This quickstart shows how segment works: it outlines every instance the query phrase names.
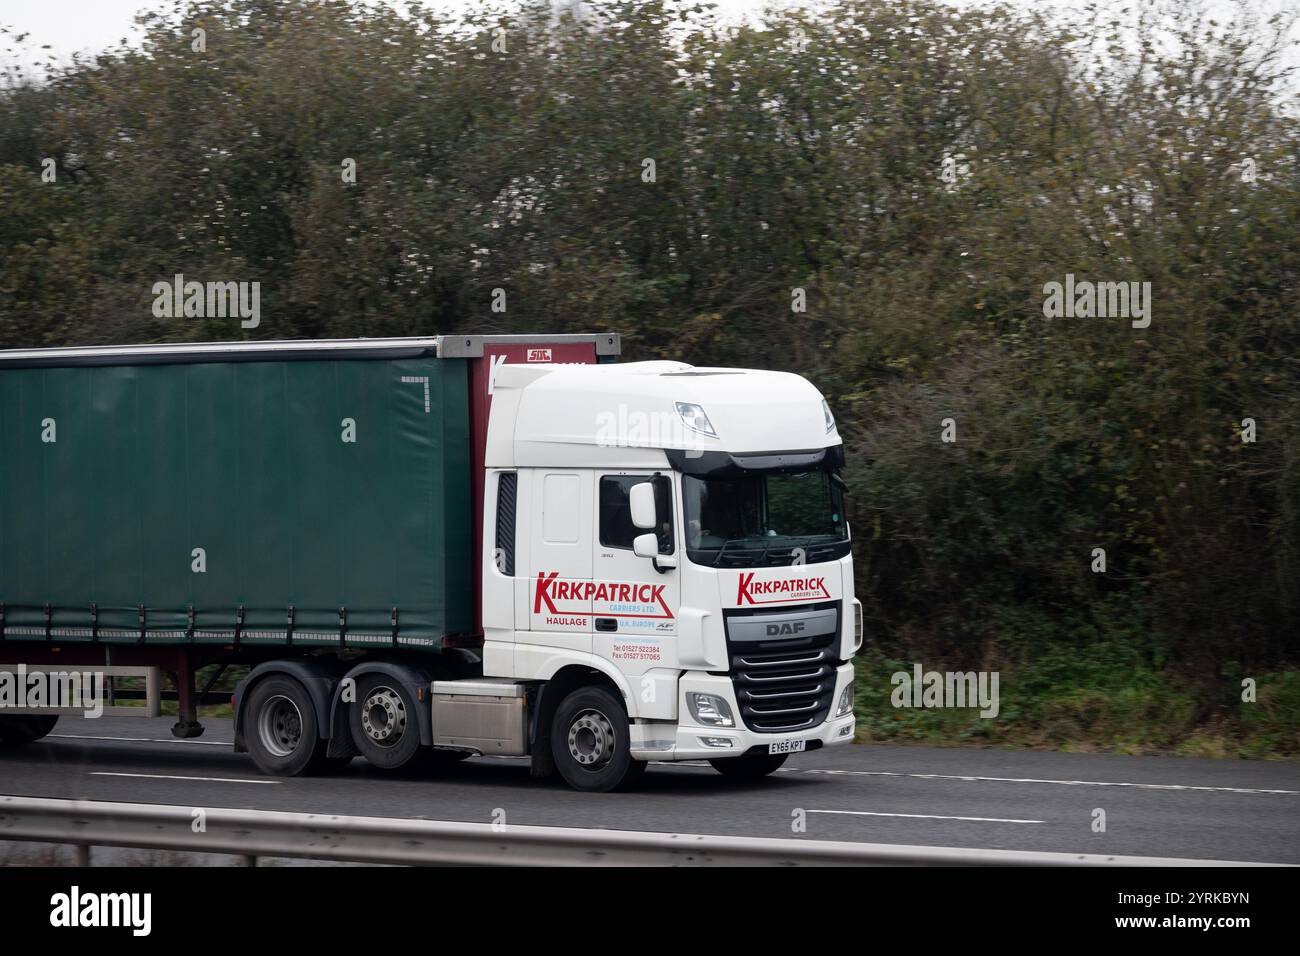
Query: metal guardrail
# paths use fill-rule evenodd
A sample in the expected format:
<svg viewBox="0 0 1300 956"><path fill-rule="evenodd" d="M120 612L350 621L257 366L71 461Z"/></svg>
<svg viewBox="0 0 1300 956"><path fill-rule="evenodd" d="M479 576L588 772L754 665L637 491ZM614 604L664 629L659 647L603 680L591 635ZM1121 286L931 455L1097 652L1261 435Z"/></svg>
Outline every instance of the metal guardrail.
<svg viewBox="0 0 1300 956"><path fill-rule="evenodd" d="M654 866L845 865L1031 866L1231 866L1260 865L1240 862L835 842L798 839L774 839L556 827L481 824L237 809L202 808L203 832L194 832L199 808L159 805L0 796L0 840L77 845L79 863L88 864L92 845L234 855L254 866L258 857L300 858L359 863L409 865Z"/></svg>

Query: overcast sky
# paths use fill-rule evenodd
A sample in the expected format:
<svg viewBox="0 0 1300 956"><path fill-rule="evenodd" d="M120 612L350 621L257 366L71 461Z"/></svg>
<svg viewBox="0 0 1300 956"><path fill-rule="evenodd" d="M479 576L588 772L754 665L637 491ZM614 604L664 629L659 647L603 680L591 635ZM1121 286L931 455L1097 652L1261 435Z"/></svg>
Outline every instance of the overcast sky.
<svg viewBox="0 0 1300 956"><path fill-rule="evenodd" d="M134 14L143 9L170 8L171 3L163 0L0 0L0 23L31 34L23 46L29 50L38 50L46 43L60 59L67 59L75 51L99 51L123 38L137 38L132 21ZM759 0L711 0L718 4L719 14L729 20L740 20L748 11L761 10L765 4ZM429 7L463 11L476 0L427 0Z"/></svg>
<svg viewBox="0 0 1300 956"><path fill-rule="evenodd" d="M67 62L74 52L97 52L115 44L121 39L139 40L133 22L134 13L143 9L172 8L171 0L0 0L0 24L30 35L21 46L25 52L22 65L28 69L52 52L61 62ZM767 6L817 6L820 0L710 0L716 4L719 17L728 22L738 22L759 12ZM1291 7L1298 0L1246 0L1249 6L1263 13ZM426 0L429 6L453 10L462 10L481 0ZM1238 0L1202 0L1208 8L1227 19ZM1054 7L1081 8L1086 0L1049 0ZM990 5L997 0L947 0L952 4L962 6ZM1042 0L1009 0L1014 5L1042 4ZM388 2L400 6L397 0L371 0L375 2ZM1154 0L1133 0L1134 4L1150 3ZM0 60L8 61L8 57L0 52ZM51 50L41 50L47 44Z"/></svg>

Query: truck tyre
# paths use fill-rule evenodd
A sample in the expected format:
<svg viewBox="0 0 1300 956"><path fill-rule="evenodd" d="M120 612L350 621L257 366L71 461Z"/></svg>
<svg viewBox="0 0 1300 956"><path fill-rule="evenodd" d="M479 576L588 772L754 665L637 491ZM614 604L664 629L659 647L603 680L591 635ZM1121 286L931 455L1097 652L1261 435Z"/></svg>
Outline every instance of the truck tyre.
<svg viewBox="0 0 1300 956"><path fill-rule="evenodd" d="M373 766L384 769L397 769L410 763L421 754L420 725L416 710L419 706L405 686L388 675L370 674L358 678L356 702L350 706L348 721L354 743L364 758Z"/></svg>
<svg viewBox="0 0 1300 956"><path fill-rule="evenodd" d="M737 780L758 780L775 772L786 762L787 754L772 755L760 752L727 759L715 759L708 762L725 777Z"/></svg>
<svg viewBox="0 0 1300 956"><path fill-rule="evenodd" d="M244 718L245 736L249 752L257 766L265 773L280 776L300 776L316 772L324 766L327 742L319 737L316 714L309 694L300 682L289 676L276 674L259 681L249 695Z"/></svg>
<svg viewBox="0 0 1300 956"><path fill-rule="evenodd" d="M551 732L551 746L556 768L570 786L580 791L605 792L629 786L644 773L646 764L631 757L628 716L622 702L609 691L599 687L583 687L575 690L562 700L554 715Z"/></svg>
<svg viewBox="0 0 1300 956"><path fill-rule="evenodd" d="M33 742L46 736L58 722L58 715L24 715L0 717L0 743L12 746L19 746Z"/></svg>

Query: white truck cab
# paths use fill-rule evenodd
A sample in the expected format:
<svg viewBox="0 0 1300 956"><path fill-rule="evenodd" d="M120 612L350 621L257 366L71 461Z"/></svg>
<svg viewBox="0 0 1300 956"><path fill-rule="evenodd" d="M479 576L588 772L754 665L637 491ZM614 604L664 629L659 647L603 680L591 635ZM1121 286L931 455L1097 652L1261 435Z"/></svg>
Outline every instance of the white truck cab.
<svg viewBox="0 0 1300 956"><path fill-rule="evenodd" d="M540 718L530 748L535 763L549 757L568 782L581 789L612 790L643 769L646 761L708 760L725 775L755 777L777 770L788 754L853 740L852 658L862 641L842 489L842 443L827 403L808 381L791 373L713 368L661 361L605 365L502 365L495 369L487 436L483 560L483 676L540 687Z"/></svg>

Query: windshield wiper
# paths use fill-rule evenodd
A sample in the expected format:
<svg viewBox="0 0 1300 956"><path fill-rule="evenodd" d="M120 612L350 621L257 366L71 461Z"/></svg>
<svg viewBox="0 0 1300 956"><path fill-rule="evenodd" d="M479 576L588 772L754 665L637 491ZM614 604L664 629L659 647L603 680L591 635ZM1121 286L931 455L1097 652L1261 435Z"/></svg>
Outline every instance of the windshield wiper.
<svg viewBox="0 0 1300 956"><path fill-rule="evenodd" d="M715 568L719 566L719 563L725 552L732 544L743 542L748 539L740 538L728 539L718 551L712 564Z"/></svg>
<svg viewBox="0 0 1300 956"><path fill-rule="evenodd" d="M712 564L713 567L718 567L725 552L732 544L739 544L748 541L749 537L728 539L718 551ZM761 546L761 552L754 563L755 567L765 566L769 554L773 546L770 540L765 543L748 550L757 550Z"/></svg>

